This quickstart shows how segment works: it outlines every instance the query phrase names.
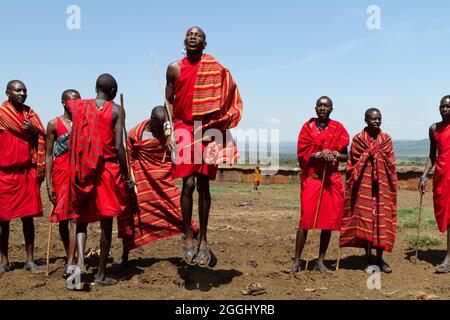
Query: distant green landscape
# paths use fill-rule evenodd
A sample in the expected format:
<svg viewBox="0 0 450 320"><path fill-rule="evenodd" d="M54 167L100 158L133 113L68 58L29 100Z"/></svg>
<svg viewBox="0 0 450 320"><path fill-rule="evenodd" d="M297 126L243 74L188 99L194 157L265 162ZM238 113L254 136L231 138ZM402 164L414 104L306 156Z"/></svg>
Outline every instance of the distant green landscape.
<svg viewBox="0 0 450 320"><path fill-rule="evenodd" d="M394 141L394 147L398 166L424 166L428 157L429 149L429 142L426 138L425 140L407 141ZM298 167L297 152L297 142L281 142L279 145L279 166L286 167ZM256 161L248 161L251 159L256 159L256 151L251 150L246 152L244 158L241 158L242 163L246 159L241 165L253 166L257 163L250 163ZM270 152L269 155L260 157L258 160L261 165L267 165L273 161L270 156ZM268 150L270 151L271 147L269 145Z"/></svg>

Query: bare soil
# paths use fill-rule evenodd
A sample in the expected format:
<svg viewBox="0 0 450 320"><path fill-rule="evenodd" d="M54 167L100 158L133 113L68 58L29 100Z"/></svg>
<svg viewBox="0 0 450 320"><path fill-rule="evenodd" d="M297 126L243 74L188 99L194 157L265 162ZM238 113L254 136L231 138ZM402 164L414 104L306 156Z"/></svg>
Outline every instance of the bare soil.
<svg viewBox="0 0 450 320"><path fill-rule="evenodd" d="M303 271L293 276L281 273L282 269L290 265L294 254L295 234L299 219L299 186L293 184L261 187L259 192L252 192L252 186L227 183L214 183L212 188L213 200L209 232L210 245L218 258L218 265L212 270L186 266L181 260L181 239L177 237L160 240L131 253L131 266L125 270L108 264L108 275L122 280L118 285L111 287L91 287L88 292L76 292L67 290L65 281L62 277L65 255L56 227L53 228L53 239L51 250L50 276L33 275L23 270L25 255L20 220L11 223L10 256L15 270L0 277L0 299L73 299L77 300L126 299L164 300L169 299L197 300L204 299L272 299L279 300L332 299L384 300L397 299L450 299L450 275L435 275L435 266L441 262L445 253L445 235L439 233L436 226L429 226L427 231L443 240L439 247L420 252L417 264L412 263L408 257L414 254L405 241L405 235L417 232L413 229L399 229L394 253L385 255L394 272L388 275L381 275L382 290L369 290L367 286L368 275L363 271L364 265L363 249L347 249L343 250L340 270L329 276L313 271ZM36 219L36 240L35 259L44 259L46 255L49 203L45 200L46 218ZM416 208L419 201L417 192L401 191L399 195L399 207L403 209ZM327 266L334 269L337 258L338 235L334 234L328 254ZM90 226L87 248L98 248L100 229L98 223ZM122 246L115 230L111 261L120 257ZM252 283L257 287L256 296L244 295L247 287ZM428 211L432 208L431 195L427 194L424 205ZM314 233L314 260L318 252L318 233ZM87 278L92 280L95 269L95 260ZM314 267L315 260L310 265Z"/></svg>

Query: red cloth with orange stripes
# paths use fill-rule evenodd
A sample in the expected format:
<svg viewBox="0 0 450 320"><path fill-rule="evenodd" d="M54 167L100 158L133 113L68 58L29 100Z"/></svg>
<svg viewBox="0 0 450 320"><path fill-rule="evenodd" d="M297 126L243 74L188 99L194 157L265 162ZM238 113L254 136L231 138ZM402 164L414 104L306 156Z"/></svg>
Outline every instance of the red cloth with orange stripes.
<svg viewBox="0 0 450 320"><path fill-rule="evenodd" d="M69 172L69 164L70 160L68 151L58 156L53 159L52 174L52 182L56 197L56 203L61 201L65 201L65 198L63 196L64 192L67 192L70 177ZM56 117L56 140L60 139L60 137L68 133L69 130L64 123L60 117ZM65 212L60 212L60 215L57 215L54 209L50 218L52 223L56 223L70 219L70 216Z"/></svg>
<svg viewBox="0 0 450 320"><path fill-rule="evenodd" d="M325 167L323 159L312 159L311 154L326 150L342 152L347 148L349 142L349 136L346 130L342 124L331 119L325 130L320 131L316 124L316 119L313 118L304 125L299 136L298 147L298 157L302 173L301 186L301 216L299 228L305 230L310 230L314 229L323 230L340 230L344 206L344 188L341 175L338 170L340 168L338 163L326 165L326 170L323 191L316 226L315 221Z"/></svg>
<svg viewBox="0 0 450 320"><path fill-rule="evenodd" d="M45 137L45 131L39 118L29 107L25 106L22 110L18 111L7 101L0 107L0 221L11 221L15 219L29 217L41 217L43 210L40 195L40 184L42 181L42 177L38 175L36 168L38 163L40 169L44 164L43 151L41 143ZM39 130L39 138L34 143L30 142L31 138L23 129L23 121L27 119Z"/></svg>
<svg viewBox="0 0 450 320"><path fill-rule="evenodd" d="M31 160L32 164L36 167L36 173L40 184L45 180L45 147L46 131L38 115L28 106L23 106L23 110L18 113L9 101L4 101L0 109L0 130L10 131L10 132L24 140L30 141L30 135L23 130L23 120L28 120L38 131L38 142L30 144Z"/></svg>
<svg viewBox="0 0 450 320"><path fill-rule="evenodd" d="M136 181L138 208L137 213L130 210L125 214L119 217L119 237L124 239L123 243L126 249L131 250L141 247L151 242L164 238L185 233L180 204L180 193L172 177L171 168L172 164L170 155L166 155L166 159L163 163L165 151L165 141L161 141L156 138L142 140L144 130L151 120L146 120L130 131L127 146L130 162ZM193 232L198 234L198 226L193 222Z"/></svg>
<svg viewBox="0 0 450 320"><path fill-rule="evenodd" d="M209 55L204 55L199 63L191 64L187 58L182 60L180 77L175 81L174 88L175 92L174 109L174 123L178 152L174 167L174 178L184 178L197 173L208 176L211 180L215 179L217 172L217 166L222 163L234 164L239 156L235 142L227 130L236 127L241 119L243 107L243 103L236 84L229 71ZM214 137L212 142L201 142L202 135ZM202 121L198 129L193 126L195 121ZM214 133L207 129L217 129ZM198 136L193 132L203 133Z"/></svg>
<svg viewBox="0 0 450 320"><path fill-rule="evenodd" d="M433 183L433 195L435 215L438 226L441 232L445 233L450 223L450 125L442 123L438 123L434 137L435 137L438 154L436 161L434 178Z"/></svg>
<svg viewBox="0 0 450 320"><path fill-rule="evenodd" d="M340 247L354 247L367 248L369 242L372 248L382 248L387 252L392 252L395 243L397 220L397 176L395 168L395 159L392 140L388 134L381 131L376 140L371 141L369 134L365 130L354 137L347 166L347 186L345 204L345 210L341 232Z"/></svg>

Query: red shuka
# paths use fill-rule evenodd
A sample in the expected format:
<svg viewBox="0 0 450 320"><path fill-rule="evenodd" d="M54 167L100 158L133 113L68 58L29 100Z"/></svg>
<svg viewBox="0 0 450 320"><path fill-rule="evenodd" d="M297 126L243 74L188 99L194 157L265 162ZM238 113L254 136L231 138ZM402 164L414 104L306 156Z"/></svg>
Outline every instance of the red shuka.
<svg viewBox="0 0 450 320"><path fill-rule="evenodd" d="M341 175L338 170L339 165L337 162L333 165L328 165L327 168L321 203L315 228L314 225L319 198L322 185L322 179L324 171L324 162L320 159L312 159L311 155L326 149L341 152L349 145L349 136L343 125L336 121L331 120L325 130L319 131L316 125L316 119L310 119L303 127L299 136L298 145L298 157L302 173L301 190L301 217L299 228L306 230L318 229L321 230L340 230L344 208L344 188Z"/></svg>
<svg viewBox="0 0 450 320"><path fill-rule="evenodd" d="M345 202L345 210L340 241L340 247L355 247L366 248L369 242L372 248L382 248L388 252L392 252L395 241L397 221L397 176L395 168L395 159L392 140L388 134L381 131L376 140L372 142L368 133L364 130L354 137L347 165L347 186Z"/></svg>
<svg viewBox="0 0 450 320"><path fill-rule="evenodd" d="M223 163L231 164L235 163L238 157L238 152L233 140L225 131L237 126L241 118L243 105L238 89L228 70L219 64L212 56L204 55L198 63L192 65L187 58L182 60L180 77L174 82L175 98L173 105L174 109L174 126L178 152L174 167L174 178L185 178L197 173L207 176L212 180L216 178L218 164ZM209 129L218 129L221 133L220 141L206 142L200 143L196 141L200 138L194 135L194 121L202 121L201 129L203 133Z"/></svg>
<svg viewBox="0 0 450 320"><path fill-rule="evenodd" d="M58 156L53 159L52 174L52 180L53 186L56 196L56 204L60 201L64 201L65 199L63 196L64 192L67 192L70 178L69 171L69 167L70 159L69 154L70 153L66 152ZM60 137L68 133L69 130L64 123L60 117L56 117L56 140L60 139ZM72 217L62 210L59 215L56 214L56 210L54 209L50 220L54 223L70 219Z"/></svg>
<svg viewBox="0 0 450 320"><path fill-rule="evenodd" d="M437 125L436 131L434 136L435 138L438 152L438 156L436 160L435 171L433 186L433 194L435 214L437 223L440 231L445 233L450 223L450 125L446 125L441 123Z"/></svg>
<svg viewBox="0 0 450 320"><path fill-rule="evenodd" d="M15 219L29 217L42 217L42 205L40 195L40 183L35 165L33 165L33 159L37 159L37 152L35 146L30 145L30 137L22 128L22 124L25 119L28 119L38 128L40 136L45 136L45 130L36 114L27 106L22 112L17 112L9 103L5 102L0 109L0 221L11 221ZM28 114L32 114L34 120L29 118ZM36 157L32 155L35 153Z"/></svg>
<svg viewBox="0 0 450 320"><path fill-rule="evenodd" d="M70 154L70 181L66 200L64 206L57 206L57 215L61 209L68 213L75 212L71 217L77 217L80 223L89 223L114 218L125 211L127 200L126 190L118 159L118 155L115 146L115 134L112 125L112 102L107 102L101 109L97 110L95 100L75 100L68 103L73 119L73 126L69 144Z"/></svg>
<svg viewBox="0 0 450 320"><path fill-rule="evenodd" d="M130 131L128 138L127 149L132 169L136 180L138 209L135 213L129 209L126 214L119 217L119 237L124 239L123 244L128 250L132 250L157 240L171 236L185 233L180 204L180 193L172 177L170 156L163 162L165 151L165 141L161 141L156 138L152 138L144 140L142 138L145 127L150 124L150 119L141 123ZM193 232L198 234L198 227L193 220Z"/></svg>

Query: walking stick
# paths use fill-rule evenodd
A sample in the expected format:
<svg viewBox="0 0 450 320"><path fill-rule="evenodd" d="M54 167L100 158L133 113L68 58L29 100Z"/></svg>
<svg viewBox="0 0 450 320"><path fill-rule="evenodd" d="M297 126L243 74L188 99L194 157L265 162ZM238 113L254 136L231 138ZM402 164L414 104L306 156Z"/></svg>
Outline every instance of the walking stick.
<svg viewBox="0 0 450 320"><path fill-rule="evenodd" d="M47 252L46 259L46 277L50 276L49 275L49 261L51 244L52 228L52 224L51 220L49 221L48 234ZM54 208L53 204L52 207L52 213L54 209Z"/></svg>
<svg viewBox="0 0 450 320"><path fill-rule="evenodd" d="M421 192L420 203L418 221L418 226L417 237L417 241L415 257L415 261L414 263L416 264L418 259L419 243L420 234L421 224L421 219L423 207L423 196L424 196L423 192Z"/></svg>
<svg viewBox="0 0 450 320"><path fill-rule="evenodd" d="M129 172L130 177L132 178L133 182L135 182L135 176L129 160L127 149L127 142L128 136L126 128L125 119L126 121L126 116L124 104L124 96L122 93L120 96L120 100L123 116L123 125L124 137L124 141L123 141L125 153L126 161ZM134 189L134 190L137 195L137 188L135 184Z"/></svg>
<svg viewBox="0 0 450 320"><path fill-rule="evenodd" d="M339 245L338 252L338 258L337 260L336 271L339 271L340 267L341 253L341 249L342 249Z"/></svg>
<svg viewBox="0 0 450 320"><path fill-rule="evenodd" d="M321 204L322 200L323 193L325 180L327 168L327 164L325 164L322 179L322 183L320 191L318 203L316 211L314 224L311 236L309 243L309 247L307 257L307 263L306 261L305 272L306 270L307 272L310 259L311 250L314 234L315 229L317 225L318 218Z"/></svg>

